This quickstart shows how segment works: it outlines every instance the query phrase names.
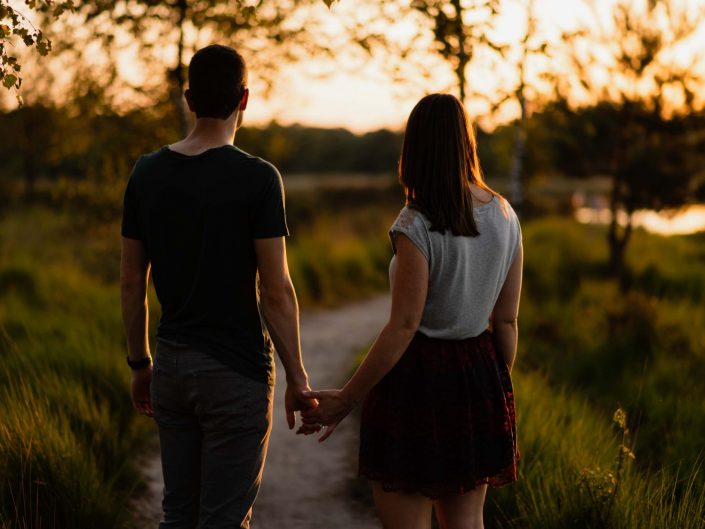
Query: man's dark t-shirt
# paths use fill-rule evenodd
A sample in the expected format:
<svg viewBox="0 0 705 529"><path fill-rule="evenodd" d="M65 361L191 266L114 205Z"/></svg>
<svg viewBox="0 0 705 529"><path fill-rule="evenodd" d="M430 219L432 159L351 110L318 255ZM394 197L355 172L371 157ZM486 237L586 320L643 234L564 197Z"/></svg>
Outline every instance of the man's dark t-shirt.
<svg viewBox="0 0 705 529"><path fill-rule="evenodd" d="M274 166L231 145L224 145L192 156L174 152L166 146L138 158L126 186L121 233L124 237L143 241L151 264L153 281L162 310L156 337L200 347L235 370L251 378L269 383L273 382L272 344L261 323L258 305L256 279L257 267L254 239L288 236L281 178Z"/></svg>

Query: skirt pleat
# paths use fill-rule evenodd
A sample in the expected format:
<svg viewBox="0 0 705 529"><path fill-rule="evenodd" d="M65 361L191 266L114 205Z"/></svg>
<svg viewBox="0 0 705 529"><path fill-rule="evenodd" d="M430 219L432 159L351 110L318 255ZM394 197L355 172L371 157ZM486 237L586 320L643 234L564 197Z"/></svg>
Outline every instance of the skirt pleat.
<svg viewBox="0 0 705 529"><path fill-rule="evenodd" d="M384 490L419 493L434 499L449 494L462 494L482 484L498 487L515 482L520 454L517 447L515 409L511 377L506 363L495 353L491 333L486 331L478 336L462 340L435 339L418 332L397 364L368 394L363 405L360 434L359 474L381 483Z"/></svg>

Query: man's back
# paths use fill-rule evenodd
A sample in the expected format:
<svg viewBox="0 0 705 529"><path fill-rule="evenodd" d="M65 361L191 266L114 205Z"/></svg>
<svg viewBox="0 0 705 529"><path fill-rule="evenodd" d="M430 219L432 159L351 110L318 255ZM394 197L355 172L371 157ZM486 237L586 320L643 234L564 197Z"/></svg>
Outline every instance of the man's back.
<svg viewBox="0 0 705 529"><path fill-rule="evenodd" d="M263 332L257 302L256 283L257 263L253 240L287 235L280 175L272 165L231 145L222 145L195 155L182 154L165 146L140 158L134 168L126 189L122 234L126 237L142 240L152 266L153 282L163 310L156 337L167 340L201 346L216 358L248 377L271 383L273 375L271 344Z"/></svg>
<svg viewBox="0 0 705 529"><path fill-rule="evenodd" d="M285 407L289 429L295 428L295 412L308 409L317 403L303 392L310 390L301 355L298 324L298 304L286 261L286 225L281 177L272 165L234 147L236 131L242 123L249 96L245 61L233 48L215 44L196 51L188 66L189 88L183 93L188 107L197 117L187 138L141 157L135 165L125 191L120 281L122 316L127 342L127 362L132 370L131 393L134 406L141 413L154 418L159 431L164 487L162 529L169 527L249 528L254 503L259 489L271 428L273 389L273 345L286 373ZM151 270L162 309L154 358L149 353L147 284ZM272 336L264 335L259 310Z"/></svg>

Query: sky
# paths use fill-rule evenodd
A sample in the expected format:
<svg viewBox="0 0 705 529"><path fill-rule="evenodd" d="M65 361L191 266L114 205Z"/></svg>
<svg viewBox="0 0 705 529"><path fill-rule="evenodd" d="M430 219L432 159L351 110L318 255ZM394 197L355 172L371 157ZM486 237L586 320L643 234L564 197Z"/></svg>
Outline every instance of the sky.
<svg viewBox="0 0 705 529"><path fill-rule="evenodd" d="M281 82L268 100L257 99L255 95L247 118L253 122L262 123L275 119L283 123L299 122L313 125L330 126L343 126L359 132L383 127L402 128L414 104L426 93L436 91L452 91L457 94L453 77L449 68L429 51L427 63L432 66L433 75L429 80L409 79L404 82L392 82L387 74L382 60L372 61L363 68L353 73L343 73L323 80L301 74L300 68L292 67L284 70ZM537 22L537 33L548 42L560 42L562 32L574 30L579 24L593 19L595 12L600 23L609 28L609 16L614 0L534 0L534 11ZM471 64L468 73L468 84L484 93L491 93L511 84L515 74L514 68L502 63L490 65L480 57L476 64ZM502 0L494 37L500 42L516 43L523 35L526 27L526 0ZM484 104L467 101L470 114L487 128L514 118L519 114L518 104L507 105L498 113L490 116ZM705 50L705 23L701 30L689 43L683 55L688 56ZM330 18L345 17L347 9L356 9L354 0L342 0L327 14ZM705 8L705 0L683 0L693 8ZM537 74L542 65L535 60L529 66L529 76ZM409 28L399 25L389 30L403 33ZM415 72L406 70L406 75L413 78ZM534 76L537 86L542 83Z"/></svg>
<svg viewBox="0 0 705 529"><path fill-rule="evenodd" d="M282 73L282 78L267 100L261 99L254 92L246 118L253 123L265 123L273 119L285 124L296 122L312 125L345 127L357 132L382 128L402 128L414 104L426 93L436 91L452 91L457 94L454 78L449 68L429 51L427 64L432 71L431 79L423 80L411 70L406 71L406 83L391 80L383 60L371 60L362 68L354 72L345 72L326 78L318 78L314 75L303 75L297 66L288 67ZM586 13L579 0L537 0L536 9L542 32L553 39L563 29L574 27L580 15ZM526 22L519 1L503 0L502 15L498 22L497 35L501 41L512 42L522 34ZM496 73L480 63L470 68L470 81L482 91L491 90ZM346 16L345 10L353 7L354 0L343 0L332 7L327 15L332 18ZM504 117L513 117L515 110ZM478 108L476 114L482 113L482 109ZM256 85L256 72L253 76Z"/></svg>
<svg viewBox="0 0 705 529"><path fill-rule="evenodd" d="M343 48L338 50L334 59L309 61L305 64L291 64L280 69L272 89L267 93L254 68L250 70L250 102L245 115L246 124L262 125L274 120L282 124L298 123L312 126L344 127L359 133L380 128L401 129L415 103L427 93L437 91L456 91L451 69L430 51L431 41L422 44L418 54L430 76L426 79L412 66L406 66L399 80L392 80L384 57L373 57L363 63L353 61L355 50ZM614 0L534 0L535 14L538 21L538 33L548 41L557 42L562 32L571 30L591 16L591 5L600 16L609 12ZM481 55L468 71L468 85L481 92L492 93L512 84L516 72L507 61L490 64L488 58ZM509 43L516 42L523 34L526 22L525 0L501 0L501 12L494 35L497 41ZM350 15L351 10L362 9L365 3L378 0L339 0L329 11L322 2L314 5L314 13L326 28L335 31ZM518 114L518 105L506 105L501 112L491 115L480 101L470 99L467 103L471 116L487 128L513 118ZM150 74L150 65L139 65L129 47L117 57L121 75L139 85L142 77ZM383 28L385 32L401 37L414 32L414 22L398 21L391 26ZM691 49L705 49L705 27L691 45ZM166 45L159 51L169 63L175 51L174 45ZM355 64L354 68L341 69L337 74L322 76L321 72L332 72L339 64ZM694 5L705 6L705 0L681 0ZM25 74L25 84L32 83L30 69ZM100 49L88 56L100 57ZM535 75L542 66L534 63ZM132 96L126 93L125 97L128 101Z"/></svg>

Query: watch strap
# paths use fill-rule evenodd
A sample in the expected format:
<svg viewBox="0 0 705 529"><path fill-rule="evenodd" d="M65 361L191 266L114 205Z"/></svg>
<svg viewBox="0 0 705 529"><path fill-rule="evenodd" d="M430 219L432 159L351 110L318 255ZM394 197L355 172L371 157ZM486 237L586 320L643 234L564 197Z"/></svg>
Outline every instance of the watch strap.
<svg viewBox="0 0 705 529"><path fill-rule="evenodd" d="M142 368L146 367L152 363L152 359L151 356L147 356L139 360L133 361L127 355L126 359L129 366L132 370L142 369Z"/></svg>

